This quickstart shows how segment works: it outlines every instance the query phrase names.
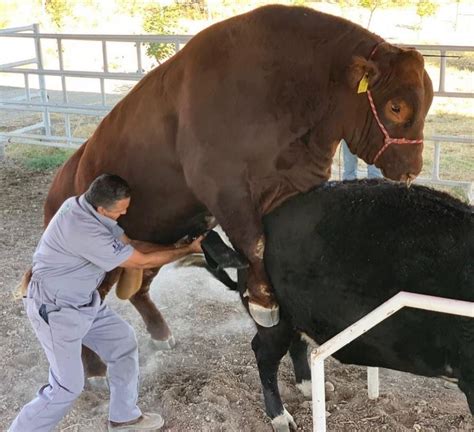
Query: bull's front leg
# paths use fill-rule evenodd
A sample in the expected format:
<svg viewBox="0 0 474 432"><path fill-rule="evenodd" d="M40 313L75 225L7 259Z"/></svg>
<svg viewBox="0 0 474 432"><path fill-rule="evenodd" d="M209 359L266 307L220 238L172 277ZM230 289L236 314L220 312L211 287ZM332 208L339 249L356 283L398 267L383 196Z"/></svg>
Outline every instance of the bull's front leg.
<svg viewBox="0 0 474 432"><path fill-rule="evenodd" d="M261 216L257 211L255 204L251 201L251 197L245 188L240 185L234 185L233 188L229 187L219 193L216 202L210 203L208 208L215 216L237 251L241 253L249 262L248 277L244 297L248 297L248 308L250 314L257 324L263 327L272 327L279 323L279 307L265 269L263 260L265 247L265 241Z"/></svg>

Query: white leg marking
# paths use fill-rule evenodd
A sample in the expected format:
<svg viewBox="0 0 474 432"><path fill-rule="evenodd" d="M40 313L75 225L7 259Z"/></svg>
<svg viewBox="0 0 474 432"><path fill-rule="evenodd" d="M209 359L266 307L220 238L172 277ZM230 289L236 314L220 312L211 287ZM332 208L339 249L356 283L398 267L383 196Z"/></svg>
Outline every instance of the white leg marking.
<svg viewBox="0 0 474 432"><path fill-rule="evenodd" d="M276 417L272 420L272 426L275 432L290 432L290 427L296 430L297 427L295 422L293 418L285 408L283 414L280 415Z"/></svg>
<svg viewBox="0 0 474 432"><path fill-rule="evenodd" d="M302 380L302 382L301 383L297 383L296 386L305 397L306 398L311 399L312 394L311 381L312 380Z"/></svg>

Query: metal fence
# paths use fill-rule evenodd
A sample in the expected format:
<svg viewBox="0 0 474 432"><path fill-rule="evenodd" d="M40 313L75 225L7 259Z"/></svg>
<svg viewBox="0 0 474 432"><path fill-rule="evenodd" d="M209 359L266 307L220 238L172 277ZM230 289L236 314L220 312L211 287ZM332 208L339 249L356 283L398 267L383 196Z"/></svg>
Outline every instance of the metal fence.
<svg viewBox="0 0 474 432"><path fill-rule="evenodd" d="M401 309L407 307L474 318L474 302L464 301L419 294L410 292L400 291L400 292L347 328L318 347L312 350L311 357L313 426L313 432L326 432L326 419L324 373L324 360ZM368 384L369 398L378 398L378 368L368 368Z"/></svg>
<svg viewBox="0 0 474 432"><path fill-rule="evenodd" d="M5 74L23 74L24 94L13 98L0 96L0 110L13 111L21 113L40 113L43 120L12 130L0 130L0 157L5 142L47 145L61 147L76 147L84 142L87 136L77 136L71 130L71 115L82 115L100 118L106 115L114 105L107 102L106 82L112 80L136 82L145 74L143 48L145 44L154 43L172 44L177 52L192 36L185 35L114 35L54 34L40 33L38 25L0 30L0 41L4 38L20 38L29 40L34 46L35 58L23 59L0 65L0 85ZM425 55L440 57L438 71L439 77L435 97L474 99L474 92L447 91L447 59L451 56L457 56L474 51L474 47L461 46L413 45ZM64 41L75 41L92 42L99 45L102 52L102 62L100 70L92 71L67 69L64 64ZM419 178L418 182L463 187L471 196L472 192L472 179L447 180L440 177L440 162L442 145L449 143L472 146L474 142L472 134L464 136L427 136L424 141L434 143L433 169L430 178ZM100 87L100 102L86 104L70 100L67 82L69 78L86 78L98 80ZM117 72L109 69L108 47L114 43L133 44L135 52L136 72ZM58 63L58 68L44 68L42 44L46 41L55 41ZM45 77L60 77L62 100L54 101L50 100L45 82ZM51 114L62 116L64 126L60 133L54 133L51 120ZM39 90L35 95L30 89L31 77L37 77Z"/></svg>

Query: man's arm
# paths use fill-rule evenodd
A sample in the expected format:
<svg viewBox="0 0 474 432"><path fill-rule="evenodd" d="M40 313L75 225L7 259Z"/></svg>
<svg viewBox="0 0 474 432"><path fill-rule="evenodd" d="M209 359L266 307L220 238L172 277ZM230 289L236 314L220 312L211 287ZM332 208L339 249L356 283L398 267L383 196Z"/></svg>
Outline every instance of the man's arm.
<svg viewBox="0 0 474 432"><path fill-rule="evenodd" d="M173 250L177 249L177 245L160 245L144 241L134 240L130 239L126 234L122 234L121 241L126 244L130 244L133 248L144 254L147 254L155 252Z"/></svg>
<svg viewBox="0 0 474 432"><path fill-rule="evenodd" d="M134 245L134 241L127 238L129 242L135 249L131 256L119 266L126 268L138 268L143 269L160 267L166 264L168 264L192 253L198 253L202 252L201 243L204 237L201 236L188 245L177 247L161 246L146 242L139 242L138 248L141 250L136 249ZM142 250L152 250L149 252L142 252Z"/></svg>

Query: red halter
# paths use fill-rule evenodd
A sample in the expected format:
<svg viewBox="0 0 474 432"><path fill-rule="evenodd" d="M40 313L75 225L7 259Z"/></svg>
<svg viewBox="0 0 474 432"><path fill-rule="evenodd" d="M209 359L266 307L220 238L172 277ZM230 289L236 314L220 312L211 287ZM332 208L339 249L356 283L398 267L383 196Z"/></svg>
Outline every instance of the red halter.
<svg viewBox="0 0 474 432"><path fill-rule="evenodd" d="M404 138L391 138L386 129L380 119L377 112L372 96L371 91L367 89L367 94L369 103L374 116L384 136L384 144L378 152L373 160L372 164L374 164L377 160L388 147L392 144L398 144L402 145L409 144L419 144L423 143L423 139L411 140ZM368 60L371 60L377 49L382 42L375 46L370 55Z"/></svg>

